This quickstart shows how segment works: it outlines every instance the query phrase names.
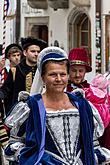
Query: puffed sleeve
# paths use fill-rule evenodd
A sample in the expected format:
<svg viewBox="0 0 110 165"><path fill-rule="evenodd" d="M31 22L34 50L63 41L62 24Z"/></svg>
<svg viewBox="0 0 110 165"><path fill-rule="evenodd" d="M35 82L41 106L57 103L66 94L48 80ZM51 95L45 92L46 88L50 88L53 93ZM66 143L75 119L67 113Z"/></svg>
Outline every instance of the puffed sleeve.
<svg viewBox="0 0 110 165"><path fill-rule="evenodd" d="M19 154L21 150L25 145L24 141L25 141L26 122L29 115L30 110L27 104L28 103L25 103L21 101L17 104L16 105L13 109L10 115L6 118L5 122L6 126L10 128L11 129L10 132L10 138L8 143L6 147L5 148L5 156L7 160L13 161L18 160Z"/></svg>
<svg viewBox="0 0 110 165"><path fill-rule="evenodd" d="M91 106L93 112L94 124L94 147L95 157L98 164L105 164L109 162L110 162L110 150L106 149L108 148L101 147L99 143L98 138L102 136L104 132L104 125L100 115L98 111L91 102L89 102Z"/></svg>

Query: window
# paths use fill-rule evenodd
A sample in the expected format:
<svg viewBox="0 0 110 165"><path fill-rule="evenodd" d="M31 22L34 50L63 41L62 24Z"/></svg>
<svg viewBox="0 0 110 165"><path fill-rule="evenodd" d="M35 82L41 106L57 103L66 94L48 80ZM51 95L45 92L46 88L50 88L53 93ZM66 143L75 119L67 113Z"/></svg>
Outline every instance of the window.
<svg viewBox="0 0 110 165"><path fill-rule="evenodd" d="M109 68L108 67L109 64L108 64L110 56L110 16L109 15L105 17L105 58L106 66L106 70L107 72Z"/></svg>
<svg viewBox="0 0 110 165"><path fill-rule="evenodd" d="M86 48L89 54L91 60L91 26L90 28L91 24L90 26L90 20L89 20L87 15L86 14L82 14L78 22L77 21L77 26L78 40L77 39L78 43L78 47L82 47Z"/></svg>

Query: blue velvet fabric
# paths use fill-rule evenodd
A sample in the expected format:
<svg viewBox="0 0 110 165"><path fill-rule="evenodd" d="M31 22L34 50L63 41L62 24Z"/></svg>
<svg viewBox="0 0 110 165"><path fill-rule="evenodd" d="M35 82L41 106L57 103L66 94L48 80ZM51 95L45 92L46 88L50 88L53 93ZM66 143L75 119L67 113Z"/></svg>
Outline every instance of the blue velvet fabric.
<svg viewBox="0 0 110 165"><path fill-rule="evenodd" d="M44 105L42 100L42 96L39 94L40 95L31 96L28 101L28 104L31 109L29 117L27 122L26 139L26 147L21 151L20 162L19 164L22 165L60 165L64 164L52 156L46 153L45 152L45 143L46 123L46 113ZM80 118L81 135L80 136L81 140L81 144L80 145L82 148L82 156L81 156L83 160L82 160L84 165L95 165L94 153L93 144L93 116L91 108L86 99L85 99L78 93L76 97L74 94L67 93L69 97L71 102L76 105L79 110Z"/></svg>
<svg viewBox="0 0 110 165"><path fill-rule="evenodd" d="M101 164L106 161L106 159L104 155L97 149L96 148L95 152L97 156L98 160L98 163Z"/></svg>

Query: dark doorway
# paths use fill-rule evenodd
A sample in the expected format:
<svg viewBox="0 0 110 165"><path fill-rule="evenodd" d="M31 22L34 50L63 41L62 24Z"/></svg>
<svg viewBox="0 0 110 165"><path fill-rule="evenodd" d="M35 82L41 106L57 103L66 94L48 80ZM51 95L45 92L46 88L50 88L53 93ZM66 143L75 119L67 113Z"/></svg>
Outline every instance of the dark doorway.
<svg viewBox="0 0 110 165"><path fill-rule="evenodd" d="M34 25L31 30L31 36L42 39L47 42L48 42L48 29L47 25Z"/></svg>

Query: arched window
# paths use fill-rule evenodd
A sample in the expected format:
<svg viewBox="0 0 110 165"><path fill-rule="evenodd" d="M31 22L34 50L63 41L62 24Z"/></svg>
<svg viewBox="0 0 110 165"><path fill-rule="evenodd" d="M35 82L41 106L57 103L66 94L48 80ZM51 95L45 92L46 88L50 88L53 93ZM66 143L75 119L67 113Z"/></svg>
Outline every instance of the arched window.
<svg viewBox="0 0 110 165"><path fill-rule="evenodd" d="M80 47L84 47L88 49L90 49L91 43L90 27L90 22L88 18L84 13L81 18L79 20L77 24L78 34L78 46Z"/></svg>
<svg viewBox="0 0 110 165"><path fill-rule="evenodd" d="M68 29L68 33L69 47L69 51L71 48L78 47L82 47L86 48L89 54L91 60L91 24L89 18L86 13L81 12L83 11L78 11L76 8L76 11L74 10L73 14L71 14L68 20L69 20L68 23L69 23L68 26L69 24Z"/></svg>
<svg viewBox="0 0 110 165"><path fill-rule="evenodd" d="M89 40L88 35L89 37L88 32L89 34L88 30L89 26L88 28L89 23L88 22L88 18L85 18L81 23L81 32L79 33L81 33L80 37L81 37L80 41L80 45L86 47L88 47L88 38Z"/></svg>
<svg viewBox="0 0 110 165"><path fill-rule="evenodd" d="M80 18L78 22L77 23L77 37L78 35L77 43L78 47L82 47L86 48L89 54L89 55L91 59L91 28L90 21L87 15L85 14L83 14Z"/></svg>

